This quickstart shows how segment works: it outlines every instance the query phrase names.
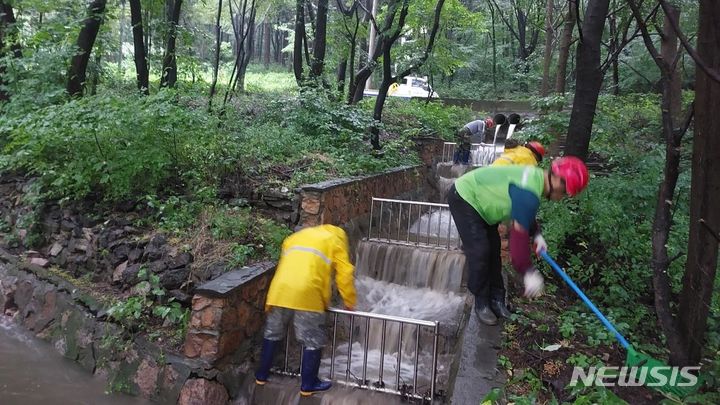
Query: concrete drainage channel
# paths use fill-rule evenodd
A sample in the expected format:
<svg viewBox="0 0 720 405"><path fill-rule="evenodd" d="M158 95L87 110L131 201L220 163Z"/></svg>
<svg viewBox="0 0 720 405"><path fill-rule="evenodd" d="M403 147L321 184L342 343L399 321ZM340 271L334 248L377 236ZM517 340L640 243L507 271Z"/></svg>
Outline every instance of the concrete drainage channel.
<svg viewBox="0 0 720 405"><path fill-rule="evenodd" d="M342 224L349 234L356 265L356 285L360 301L356 312L329 311L327 325L332 344L325 348L320 377L333 379L336 383L331 392L300 399L298 377L300 350L291 334L285 353L280 349L272 382L264 387L256 387L253 378L253 357L262 328L264 299L275 263L260 263L248 268L231 270L195 289L191 317L182 352L158 357L159 348L134 344L138 356L114 359L109 377L132 393L161 403L248 404L309 403L354 404L390 404L404 401L466 404L476 404L496 381L496 352L492 346L498 342L499 329L480 328L470 313L472 303L463 286L464 256L458 248L457 234L437 190L426 187L435 176L435 161L441 154L443 142L429 139L420 154L426 158L423 166L404 167L369 177L334 181L306 186L288 198L286 206L297 206L292 218L308 226L325 223ZM89 321L82 324L84 336L97 336L97 309L87 312L81 298L65 292L76 290L40 267L14 266L16 275L0 273L0 308L17 303L17 323L30 330L39 331L34 318L24 317L33 308L46 308L54 291L74 304L63 306L53 316L51 343L77 341L75 330L62 327L65 309L72 307L72 317ZM98 338L78 341L83 347L63 354L75 360L96 358ZM32 279L34 288L26 288L26 279Z"/></svg>
<svg viewBox="0 0 720 405"><path fill-rule="evenodd" d="M372 203L369 235L358 243L356 250L358 307L355 313L332 308L329 315L331 343L324 352L321 375L343 385L398 395L402 398L427 401L432 398L442 401L448 399L451 371L456 361L466 306L465 294L460 292L465 257L457 250L458 240L446 205L375 198ZM298 375L300 349L289 332L284 356L277 371L285 375Z"/></svg>
<svg viewBox="0 0 720 405"><path fill-rule="evenodd" d="M357 404L364 403L397 403L401 402L477 404L490 389L502 383L496 368L497 346L500 336L500 327L480 326L475 318L471 316L472 299L465 291L463 276L465 258L461 251L457 232L446 204L374 197L371 201L365 226L361 226L364 236L354 244L358 298L358 309L355 313L332 308L328 315L330 345L324 349L320 377L334 381L335 387L328 392L300 402ZM297 378L289 378L299 376L301 349L289 330L284 353L280 353L274 371L281 381L252 389L255 403L275 403L292 386L297 393ZM260 398L274 398L272 402L266 402Z"/></svg>

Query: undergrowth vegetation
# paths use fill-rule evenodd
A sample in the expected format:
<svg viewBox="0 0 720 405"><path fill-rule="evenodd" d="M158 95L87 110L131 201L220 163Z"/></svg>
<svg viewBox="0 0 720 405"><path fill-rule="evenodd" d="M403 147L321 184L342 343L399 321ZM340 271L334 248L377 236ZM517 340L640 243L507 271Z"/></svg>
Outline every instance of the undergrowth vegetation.
<svg viewBox="0 0 720 405"><path fill-rule="evenodd" d="M668 359L664 338L659 331L653 303L651 235L658 187L662 179L664 163L664 145L661 138L659 102L655 95L631 95L622 97L601 96L594 125L590 159L594 168L588 189L578 198L541 206L540 221L552 255L565 269L568 274L633 345L637 349L660 359ZM533 302L521 300L514 322L505 325L503 354L499 366L508 373L509 382L503 390L496 390L486 399L502 398L517 403L533 403L537 401L563 402L571 399L576 403L629 403L661 401L662 397L646 389L592 388L565 390L573 366L623 365L625 352L617 343L614 337L551 269L543 263L537 263L550 281L546 296ZM673 207L673 226L667 246L671 262L669 272L673 293L678 294L681 290L688 241L689 217L691 133L684 138L681 167ZM720 295L716 291L709 319L706 352L708 358L703 367L706 380L704 392L692 398L689 403L713 403L717 400L720 342ZM548 142L566 130L569 114L551 107L521 132L520 137ZM553 105L557 100L545 100L546 105Z"/></svg>

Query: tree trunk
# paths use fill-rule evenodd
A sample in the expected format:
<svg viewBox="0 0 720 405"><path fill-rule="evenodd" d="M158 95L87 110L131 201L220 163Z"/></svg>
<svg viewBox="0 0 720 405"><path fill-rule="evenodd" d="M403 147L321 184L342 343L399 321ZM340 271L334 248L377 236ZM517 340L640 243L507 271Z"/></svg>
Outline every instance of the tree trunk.
<svg viewBox="0 0 720 405"><path fill-rule="evenodd" d="M216 35L216 43L213 62L213 75L210 90L208 104L208 110L211 111L212 109L212 100L215 94L218 76L219 64L220 56L221 38L221 28L220 23L222 12L222 0L218 0L218 7L216 15L215 33Z"/></svg>
<svg viewBox="0 0 720 405"><path fill-rule="evenodd" d="M522 62L526 62L529 55L527 51L527 40L526 36L527 30L527 16L523 10L517 7L515 11L518 31L518 57Z"/></svg>
<svg viewBox="0 0 720 405"><path fill-rule="evenodd" d="M311 77L320 78L323 72L324 68L326 48L326 40L328 5L329 0L319 0L316 21L315 37L313 43L313 58L311 64Z"/></svg>
<svg viewBox="0 0 720 405"><path fill-rule="evenodd" d="M341 58L338 64L336 76L337 89L339 93L341 98L344 93L345 88L345 84L347 72L348 58Z"/></svg>
<svg viewBox="0 0 720 405"><path fill-rule="evenodd" d="M86 72L91 52L101 24L105 10L106 4L106 0L93 0L88 7L88 15L83 22L83 25L78 35L76 46L77 50L75 54L72 58L68 72L68 78L66 90L72 96L82 96L82 92L86 77Z"/></svg>
<svg viewBox="0 0 720 405"><path fill-rule="evenodd" d="M103 47L99 44L97 51L93 55L93 62L90 66L89 90L89 94L92 96L96 95L97 91L97 86L99 82L99 79L101 67L101 58L103 51Z"/></svg>
<svg viewBox="0 0 720 405"><path fill-rule="evenodd" d="M428 35L428 41L423 54L404 70L397 73L396 76L392 76L391 71L392 62L391 59L391 50L393 45L399 37L405 25L405 20L408 14L409 2L405 0L402 5L395 32L389 35L385 33L382 34L380 44L383 54L383 78L375 101L373 117L376 123L381 122L384 105L390 85L400 81L412 72L423 66L433 49L436 36L439 29L440 17L445 0L438 0L434 12L433 24ZM373 149L378 150L382 147L379 142L379 130L377 125L373 125L371 133L372 135L371 140Z"/></svg>
<svg viewBox="0 0 720 405"><path fill-rule="evenodd" d="M610 54L615 54L619 45L618 36L617 23L617 19L615 11L609 18L610 42L609 46L609 50ZM619 55L615 56L611 62L612 76L612 93L616 96L620 94L619 89ZM613 7L616 2L613 1Z"/></svg>
<svg viewBox="0 0 720 405"><path fill-rule="evenodd" d="M545 31L545 42L543 60L543 71L542 82L540 91L540 95L544 97L548 95L550 88L550 68L552 60L552 43L554 38L553 23L554 0L546 0Z"/></svg>
<svg viewBox="0 0 720 405"><path fill-rule="evenodd" d="M695 129L694 133L690 206L690 225L688 255L680 300L679 313L680 332L686 341L689 364L697 364L701 357L716 274L720 225L720 161L720 121L717 116L717 107L720 103L720 83L714 81L700 68L696 68ZM713 0L699 0L699 23L697 41L697 52L700 58L708 67L716 72L720 69L720 3Z"/></svg>
<svg viewBox="0 0 720 405"><path fill-rule="evenodd" d="M373 24L370 24L367 49L368 49L367 56L368 54L368 63L372 63L370 59L375 52L377 45L377 36L378 34ZM369 21L371 16L374 19L377 15L378 2L381 0L368 0L371 2L370 13L368 19ZM364 88L371 89L373 85L372 73L367 79Z"/></svg>
<svg viewBox="0 0 720 405"><path fill-rule="evenodd" d="M152 44L151 42L152 38L150 21L151 23L151 13L149 7L145 9L145 15L144 20L146 25L146 29L144 35L145 53L148 66L148 72L149 70L149 66Z"/></svg>
<svg viewBox="0 0 720 405"><path fill-rule="evenodd" d="M270 63L271 59L271 46L272 30L272 26L270 22L266 19L263 24L264 29L263 38L263 46L262 50L263 62L265 69L269 68Z"/></svg>
<svg viewBox="0 0 720 405"><path fill-rule="evenodd" d="M238 73L234 89L238 89L242 92L244 91L244 87L247 69L248 66L253 57L255 45L255 30L253 29L255 26L256 9L256 4L255 0L251 0L247 18L247 29L245 33L246 38L244 42L246 46L243 52L245 57L239 59Z"/></svg>
<svg viewBox="0 0 720 405"><path fill-rule="evenodd" d="M568 0L568 11L565 18L562 34L560 39L555 91L558 93L564 94L566 89L567 63L569 56L569 52L576 20L576 0Z"/></svg>
<svg viewBox="0 0 720 405"><path fill-rule="evenodd" d="M134 59L136 70L137 87L145 95L149 94L149 76L147 60L147 55L145 49L142 18L141 1L139 0L129 0L131 12L131 22L133 34L134 52Z"/></svg>
<svg viewBox="0 0 720 405"><path fill-rule="evenodd" d="M588 3L581 29L581 40L577 47L576 68L577 73L576 80L576 90L569 125L565 151L566 155L576 156L584 160L587 158L592 128L598 96L602 84L603 76L600 65L601 50L600 46L605 22L609 6L609 0L595 0Z"/></svg>
<svg viewBox="0 0 720 405"><path fill-rule="evenodd" d="M17 36L16 20L14 16L13 8L7 2L0 0L0 58L5 57L6 42L10 42L10 50L15 58L20 58L22 55L20 45ZM0 63L0 102L9 100L10 95L2 86L7 85L7 81L5 77L5 65Z"/></svg>
<svg viewBox="0 0 720 405"><path fill-rule="evenodd" d="M666 14L663 29L663 34L661 37L661 54L666 63L670 64L671 71L670 84L670 93L671 97L669 106L671 115L676 123L682 119L681 103L682 93L680 72L677 66L676 59L678 55L677 45L678 41L677 35L671 25ZM675 21L679 21L680 12L679 8L669 3L669 9L672 17Z"/></svg>
<svg viewBox="0 0 720 405"><path fill-rule="evenodd" d="M168 22L169 28L165 50L163 60L160 87L174 87L177 80L176 37L177 39L177 26L179 22L182 0L166 0L167 5L171 11L170 15L168 17Z"/></svg>
<svg viewBox="0 0 720 405"><path fill-rule="evenodd" d="M122 67L122 63L124 55L123 54L123 47L125 35L125 25L126 3L124 0L121 0L121 8L120 13L118 18L119 32L119 38L118 59L117 61L118 71L121 71Z"/></svg>
<svg viewBox="0 0 720 405"><path fill-rule="evenodd" d="M627 0L646 47L660 71L662 94L661 105L662 133L665 144L666 153L663 179L659 187L652 231L652 255L651 264L653 272L652 280L653 284L655 309L660 326L665 335L670 353L671 364L683 365L687 360L683 346L683 339L679 332L676 319L671 308L672 292L668 269L670 265L667 246L671 228L673 202L678 178L681 155L681 140L685 130L674 131L673 118L668 110L671 97L670 83L671 71L670 64L658 53L639 7L634 0ZM689 125L689 116L685 125Z"/></svg>
<svg viewBox="0 0 720 405"><path fill-rule="evenodd" d="M293 53L293 68L295 77L298 85L301 85L303 80L303 45L305 38L305 0L296 0L296 10L295 29Z"/></svg>

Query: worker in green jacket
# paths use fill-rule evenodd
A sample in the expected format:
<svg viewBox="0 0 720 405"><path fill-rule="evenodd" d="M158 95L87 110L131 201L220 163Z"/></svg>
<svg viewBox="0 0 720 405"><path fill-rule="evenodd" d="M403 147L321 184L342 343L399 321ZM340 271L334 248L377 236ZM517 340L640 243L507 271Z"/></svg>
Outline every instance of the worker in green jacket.
<svg viewBox="0 0 720 405"><path fill-rule="evenodd" d="M566 196L575 196L587 186L589 179L587 167L580 159L571 156L555 159L548 171L534 166L513 165L484 167L471 171L460 177L448 191L448 203L461 240L468 264L468 288L475 297L475 311L481 323L495 325L498 317L509 317L510 313L505 305L505 293L501 272L501 250L498 223L510 220L510 253L512 265L517 272L523 275L526 297L540 296L544 287L543 277L532 264L529 246L531 238L535 243L536 254L546 249L547 245L539 230L535 219L542 197L557 201Z"/></svg>

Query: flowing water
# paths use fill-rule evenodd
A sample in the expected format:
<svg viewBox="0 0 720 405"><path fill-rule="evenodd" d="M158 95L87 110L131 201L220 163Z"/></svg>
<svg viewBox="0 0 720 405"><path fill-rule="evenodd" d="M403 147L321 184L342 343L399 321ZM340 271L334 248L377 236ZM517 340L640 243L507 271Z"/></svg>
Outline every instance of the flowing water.
<svg viewBox="0 0 720 405"><path fill-rule="evenodd" d="M404 324L401 336L399 323L387 322L383 335L383 321L356 319L353 331L353 343L349 346L346 339L336 347L334 362L334 379L362 380L363 371L367 380L371 382L383 381L389 387L415 386L419 392L429 389L432 372L433 328ZM366 312L430 321L441 321L437 381L447 381L453 353L453 345L456 339L464 307L465 297L457 293L436 291L428 288L413 288L361 276L356 279L356 287L359 299L358 310ZM331 359L329 352L323 362L323 375L329 375ZM415 361L416 347L418 349L417 368ZM367 367L363 370L364 359L367 359ZM339 328L349 328L347 322ZM380 366L381 362L383 374L380 379ZM398 363L398 352L402 354ZM348 365L348 351L351 359Z"/></svg>
<svg viewBox="0 0 720 405"><path fill-rule="evenodd" d="M372 241L360 241L357 248L356 274L367 276L380 281L418 288L428 288L441 291L459 291L461 286L465 257L461 251L403 245ZM387 315L399 315L391 313Z"/></svg>
<svg viewBox="0 0 720 405"><path fill-rule="evenodd" d="M141 399L118 394L107 395L105 379L96 377L84 370L76 363L62 357L48 343L41 341L29 334L23 332L5 317L0 316L0 405L44 405L51 403L66 405L89 405L106 404L110 405L143 404L148 403Z"/></svg>

